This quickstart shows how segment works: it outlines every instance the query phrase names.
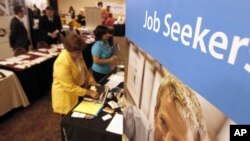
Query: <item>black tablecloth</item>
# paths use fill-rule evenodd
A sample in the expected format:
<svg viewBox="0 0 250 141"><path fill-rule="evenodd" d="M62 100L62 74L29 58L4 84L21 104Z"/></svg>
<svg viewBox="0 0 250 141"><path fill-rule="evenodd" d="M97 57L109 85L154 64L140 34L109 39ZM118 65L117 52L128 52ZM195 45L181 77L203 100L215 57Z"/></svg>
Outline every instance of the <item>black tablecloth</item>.
<svg viewBox="0 0 250 141"><path fill-rule="evenodd" d="M63 119L61 123L62 128L63 128L64 135L63 139L64 141L66 137L67 139L67 141L121 141L123 136L116 134L105 131L111 120L103 121L101 117L108 114L102 111L101 111L98 116L92 119L73 118L71 117L72 111L66 115ZM117 110L115 111L119 112L119 110ZM114 116L115 113L111 115Z"/></svg>
<svg viewBox="0 0 250 141"><path fill-rule="evenodd" d="M42 96L46 94L50 91L52 83L53 66L54 60L55 62L56 57L53 57L39 64L35 65L34 65L29 68L28 68L21 70L15 69L11 67L1 66L0 67L0 68L10 70L14 72L18 78L29 100L30 101L35 100Z"/></svg>

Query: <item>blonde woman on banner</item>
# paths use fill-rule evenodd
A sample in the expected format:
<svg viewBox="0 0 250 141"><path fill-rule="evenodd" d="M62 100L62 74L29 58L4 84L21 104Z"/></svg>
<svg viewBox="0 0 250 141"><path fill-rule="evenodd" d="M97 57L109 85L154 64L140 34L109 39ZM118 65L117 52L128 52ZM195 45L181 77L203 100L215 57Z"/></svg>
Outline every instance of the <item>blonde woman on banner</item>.
<svg viewBox="0 0 250 141"><path fill-rule="evenodd" d="M174 77L170 75L162 79L158 91L156 105L154 115L154 141L208 141L207 136L207 131L204 120L202 112L201 107L194 93L189 88Z"/></svg>

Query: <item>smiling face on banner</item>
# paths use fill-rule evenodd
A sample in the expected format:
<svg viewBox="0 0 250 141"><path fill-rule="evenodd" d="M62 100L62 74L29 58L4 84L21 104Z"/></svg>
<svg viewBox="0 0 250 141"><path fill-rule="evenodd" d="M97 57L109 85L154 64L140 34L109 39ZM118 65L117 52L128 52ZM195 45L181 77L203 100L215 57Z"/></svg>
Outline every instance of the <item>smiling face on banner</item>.
<svg viewBox="0 0 250 141"><path fill-rule="evenodd" d="M206 138L206 125L205 125L200 105L194 93L186 86L174 77L170 75L164 78L161 82L158 92L155 110L154 121L155 132L154 133L154 141L204 141Z"/></svg>

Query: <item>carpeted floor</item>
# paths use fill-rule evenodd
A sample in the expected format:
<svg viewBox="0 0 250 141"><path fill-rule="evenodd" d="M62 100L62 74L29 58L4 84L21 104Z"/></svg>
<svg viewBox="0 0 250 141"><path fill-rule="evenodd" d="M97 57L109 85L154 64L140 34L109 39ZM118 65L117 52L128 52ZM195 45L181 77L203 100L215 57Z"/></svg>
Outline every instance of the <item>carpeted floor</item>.
<svg viewBox="0 0 250 141"><path fill-rule="evenodd" d="M53 113L51 103L51 96L52 95L48 94L47 95L43 97L38 100L33 102L26 108L20 108L13 113L13 111L10 116L9 116L0 122L0 141L61 141L61 131L60 126L61 116L57 114Z"/></svg>

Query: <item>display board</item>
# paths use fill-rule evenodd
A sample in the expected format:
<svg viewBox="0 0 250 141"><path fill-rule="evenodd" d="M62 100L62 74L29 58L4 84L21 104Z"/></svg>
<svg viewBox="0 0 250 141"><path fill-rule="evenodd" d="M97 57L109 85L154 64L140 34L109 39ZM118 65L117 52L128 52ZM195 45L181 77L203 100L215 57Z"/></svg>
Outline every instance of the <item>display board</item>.
<svg viewBox="0 0 250 141"><path fill-rule="evenodd" d="M130 44L129 55L128 68L127 83L127 87L133 99L137 106L139 106L140 102L141 89L142 81L143 71L145 58L139 49L140 48L136 48L134 44Z"/></svg>
<svg viewBox="0 0 250 141"><path fill-rule="evenodd" d="M238 124L245 124L250 123L250 86L249 88L250 80L250 19L249 15L250 11L249 6L250 2L246 0L236 1L231 1L222 0L218 1L212 0L196 0L182 1L170 0L166 1L136 0L127 0L126 19L127 19L126 28L126 33L127 37L146 52L152 56L178 78L223 112L227 116Z"/></svg>
<svg viewBox="0 0 250 141"><path fill-rule="evenodd" d="M102 20L101 15L101 9L96 7L85 7L85 11L86 21L87 28L93 31L97 26L101 24Z"/></svg>

